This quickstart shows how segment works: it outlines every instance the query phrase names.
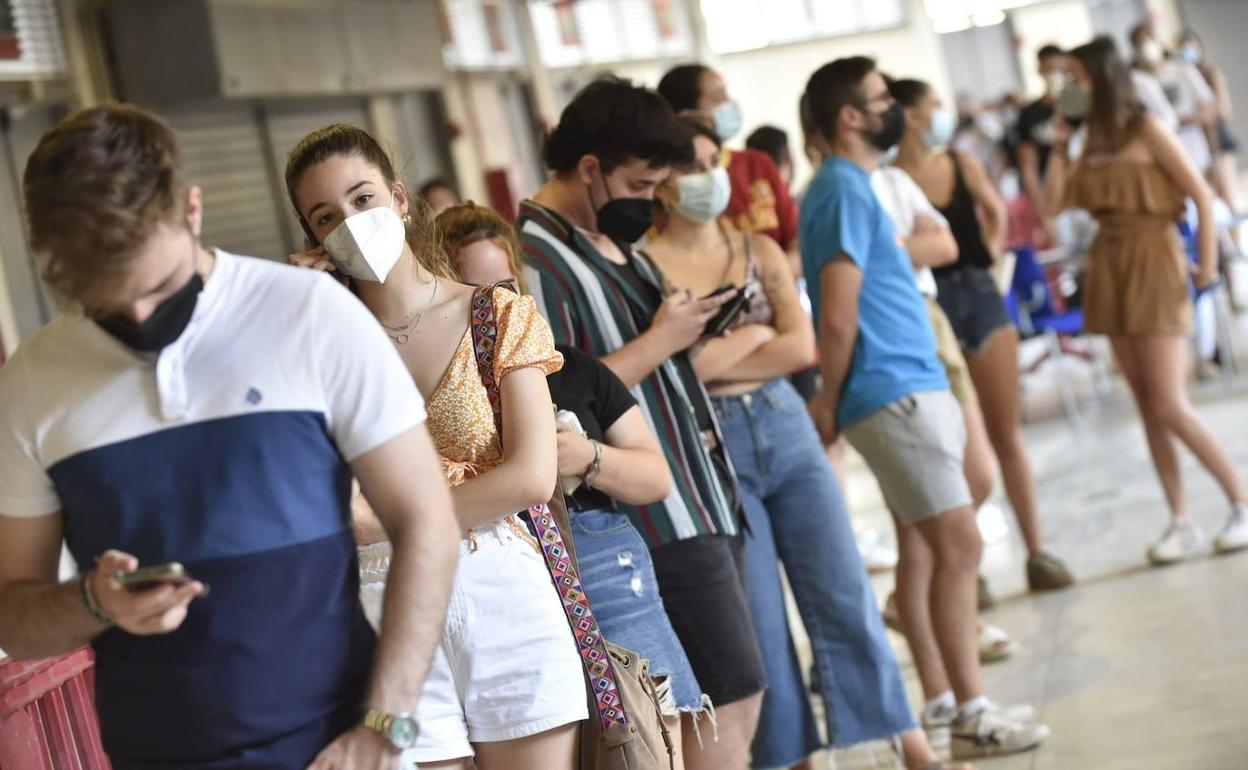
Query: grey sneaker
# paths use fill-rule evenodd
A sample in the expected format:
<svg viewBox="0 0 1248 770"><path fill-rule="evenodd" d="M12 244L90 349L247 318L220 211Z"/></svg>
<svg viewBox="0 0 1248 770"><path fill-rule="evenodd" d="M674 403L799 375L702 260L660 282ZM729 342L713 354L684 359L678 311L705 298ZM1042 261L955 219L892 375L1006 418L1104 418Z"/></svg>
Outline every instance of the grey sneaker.
<svg viewBox="0 0 1248 770"><path fill-rule="evenodd" d="M1031 591L1045 591L1062 589L1071 586L1075 581L1067 566L1057 557L1045 551L1039 551L1027 561L1026 574L1029 587Z"/></svg>

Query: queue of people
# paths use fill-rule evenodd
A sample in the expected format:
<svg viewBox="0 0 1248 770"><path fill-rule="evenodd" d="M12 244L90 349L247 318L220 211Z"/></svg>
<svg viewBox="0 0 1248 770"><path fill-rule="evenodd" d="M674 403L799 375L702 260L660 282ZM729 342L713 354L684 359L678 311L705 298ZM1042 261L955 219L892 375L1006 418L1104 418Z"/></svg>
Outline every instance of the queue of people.
<svg viewBox="0 0 1248 770"><path fill-rule="evenodd" d="M790 190L793 164L783 132L754 131L744 152L725 149L744 123L721 75L700 63L673 68L653 90L609 76L590 83L566 107L542 147L550 175L510 222L436 179L412 195L383 148L362 128L339 124L312 131L288 155L284 181L307 243L282 266L201 245L203 193L182 173L175 134L156 116L128 105L76 112L43 137L27 165L23 187L32 243L67 310L0 369L0 645L21 658L54 655L90 642L97 652L96 696L104 744L116 768L449 768L570 770L594 766L583 722L652 716L666 738L655 766L701 770L804 767L819 749L890 740L907 770L965 769L976 759L1037 749L1051 734L1033 706L992 702L981 674L1003 633L982 623L977 514L1000 472L1025 545L1030 590L1068 589L1073 573L1044 544L1039 496L1020 430L1018 344L994 270L1008 246L1006 209L991 175L973 153L952 149L960 121L924 81L888 79L873 59L850 56L817 69L796 105L817 171L798 204ZM1106 335L1136 402L1173 520L1148 554L1153 563L1179 562L1204 547L1184 500L1176 437L1217 477L1231 508L1217 551L1248 549L1248 505L1232 460L1187 403L1183 377L1192 315L1188 264L1175 225L1189 198L1197 210L1197 290L1217 279L1210 173L1181 138L1216 124L1198 106L1172 126L1144 109L1128 64L1105 39L1072 50L1041 50L1047 94L1019 114L1019 174L1042 222L1064 208L1085 208L1098 222L1083 292L1088 332ZM886 611L911 648L925 702L912 707L857 545L838 473L826 452L842 435L866 462L892 515L899 547L896 592ZM652 703L621 700L619 659L600 656L604 639L645 659ZM813 652L813 670L803 672L785 608L785 577ZM55 567L64 540L83 572L61 584ZM1169 78L1141 34L1139 71ZM1200 63L1198 40L1185 37L1181 61ZM811 692L823 699L824 725L816 724Z"/></svg>

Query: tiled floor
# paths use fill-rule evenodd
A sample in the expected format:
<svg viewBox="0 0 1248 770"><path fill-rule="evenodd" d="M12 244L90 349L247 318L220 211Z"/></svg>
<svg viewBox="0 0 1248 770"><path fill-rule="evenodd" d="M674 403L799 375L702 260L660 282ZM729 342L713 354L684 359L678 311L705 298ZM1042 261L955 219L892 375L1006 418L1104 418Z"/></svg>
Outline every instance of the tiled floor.
<svg viewBox="0 0 1248 770"><path fill-rule="evenodd" d="M1011 516L980 515L989 542L983 566L1002 602L985 617L1010 631L1021 646L1014 658L985 668L990 696L1003 703L1032 702L1053 729L1053 738L1035 754L977 762L985 770L1236 770L1248 768L1248 554L1204 559L1165 569L1147 569L1143 551L1166 524L1165 506L1127 395L1120 391L1103 397L1076 430L1062 419L1027 428L1027 441L1038 477L1046 533L1051 549L1068 560L1082 582L1070 591L1042 596L1025 595L1019 544ZM1202 415L1230 448L1238 466L1248 473L1248 376L1238 386L1211 384L1193 392ZM1220 527L1228 509L1210 477L1187 455L1183 464L1189 497L1198 522L1210 532ZM889 526L872 479L860 463L852 464L845 484L859 523L887 531ZM861 746L817 759L816 766L843 769L896 767L887 746ZM903 642L894 640L916 703L919 697ZM891 588L891 574L874 580L881 596Z"/></svg>

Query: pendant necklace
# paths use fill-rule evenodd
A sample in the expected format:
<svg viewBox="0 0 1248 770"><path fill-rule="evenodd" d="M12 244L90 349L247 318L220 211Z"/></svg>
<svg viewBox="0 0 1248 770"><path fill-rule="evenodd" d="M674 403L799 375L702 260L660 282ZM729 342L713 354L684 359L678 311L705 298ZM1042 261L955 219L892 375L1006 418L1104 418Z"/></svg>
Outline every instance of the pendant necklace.
<svg viewBox="0 0 1248 770"><path fill-rule="evenodd" d="M411 336L417 332L424 313L432 304L436 296L439 284L438 277L434 275L434 285L429 299L421 309L417 311L406 323L399 326L390 326L382 324L388 335L397 346L405 346L410 340Z"/></svg>

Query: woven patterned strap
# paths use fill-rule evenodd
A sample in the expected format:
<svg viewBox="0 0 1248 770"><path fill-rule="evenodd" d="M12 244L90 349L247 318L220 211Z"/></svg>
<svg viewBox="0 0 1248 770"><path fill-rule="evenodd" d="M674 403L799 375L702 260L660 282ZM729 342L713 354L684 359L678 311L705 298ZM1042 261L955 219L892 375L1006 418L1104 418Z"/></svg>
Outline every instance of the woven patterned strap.
<svg viewBox="0 0 1248 770"><path fill-rule="evenodd" d="M627 724L627 718L619 692L614 670L596 619L581 584L578 567L564 543L558 524L548 506L543 504L530 508L528 512L552 580L559 595L594 695L597 710L604 732L614 724ZM494 370L498 331L493 300L494 286L477 287L472 298L471 319L473 344L480 376L488 395L500 440L502 435L501 395Z"/></svg>

